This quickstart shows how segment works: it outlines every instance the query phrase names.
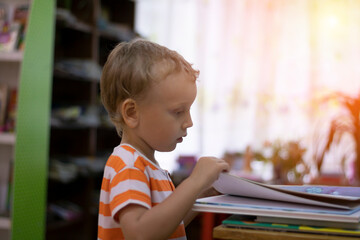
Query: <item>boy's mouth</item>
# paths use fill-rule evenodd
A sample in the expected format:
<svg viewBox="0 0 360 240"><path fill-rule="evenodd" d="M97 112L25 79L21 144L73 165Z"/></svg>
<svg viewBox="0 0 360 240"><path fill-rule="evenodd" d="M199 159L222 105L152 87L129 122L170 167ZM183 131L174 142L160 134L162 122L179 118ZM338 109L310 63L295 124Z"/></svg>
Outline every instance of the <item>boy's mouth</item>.
<svg viewBox="0 0 360 240"><path fill-rule="evenodd" d="M176 140L180 143L183 141L183 137L184 139L187 135L187 133L186 133L181 137Z"/></svg>

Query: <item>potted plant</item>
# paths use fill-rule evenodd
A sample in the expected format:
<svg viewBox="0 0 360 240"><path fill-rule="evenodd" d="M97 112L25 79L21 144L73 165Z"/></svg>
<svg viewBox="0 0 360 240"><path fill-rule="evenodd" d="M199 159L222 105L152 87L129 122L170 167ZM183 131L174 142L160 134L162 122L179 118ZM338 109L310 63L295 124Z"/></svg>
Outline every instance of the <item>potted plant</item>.
<svg viewBox="0 0 360 240"><path fill-rule="evenodd" d="M340 109L344 111L342 111L332 119L326 138L326 143L323 148L321 152L315 158L318 172L320 172L322 167L325 155L333 146L338 144L347 134L350 135L352 140L354 144L353 150L354 160L354 178L352 184L356 185L360 185L360 93L355 96L350 96L340 92L336 92L331 94L324 99L327 102L331 100L335 100L342 108Z"/></svg>
<svg viewBox="0 0 360 240"><path fill-rule="evenodd" d="M272 184L301 184L303 180L303 176L308 173L310 169L304 161L303 157L305 152L306 152L306 148L302 147L299 141L291 140L293 141L284 141L276 140L272 142L266 141L263 146L264 147L263 151L269 154L256 154L256 159L262 161L270 162L273 167L273 175Z"/></svg>

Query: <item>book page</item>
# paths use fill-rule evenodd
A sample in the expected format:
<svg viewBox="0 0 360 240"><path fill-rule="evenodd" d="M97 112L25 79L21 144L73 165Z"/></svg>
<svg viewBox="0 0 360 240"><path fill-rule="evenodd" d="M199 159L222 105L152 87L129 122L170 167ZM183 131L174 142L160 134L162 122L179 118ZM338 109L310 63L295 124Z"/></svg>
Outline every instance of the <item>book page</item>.
<svg viewBox="0 0 360 240"><path fill-rule="evenodd" d="M343 199L351 199L356 200L360 198L360 188L358 187L342 186L328 186L308 185L304 185L300 186L294 185L283 185L285 186L280 186L281 189L299 192L315 194L320 194L331 195L336 198Z"/></svg>
<svg viewBox="0 0 360 240"><path fill-rule="evenodd" d="M313 194L304 192L299 192L292 189L282 189L281 187L277 187L256 182L225 173L221 173L218 180L212 186L218 191L223 194L242 196L256 198L273 200L280 201L291 202L321 206L332 207L347 209L353 208L359 206L359 198L348 196L341 196Z"/></svg>

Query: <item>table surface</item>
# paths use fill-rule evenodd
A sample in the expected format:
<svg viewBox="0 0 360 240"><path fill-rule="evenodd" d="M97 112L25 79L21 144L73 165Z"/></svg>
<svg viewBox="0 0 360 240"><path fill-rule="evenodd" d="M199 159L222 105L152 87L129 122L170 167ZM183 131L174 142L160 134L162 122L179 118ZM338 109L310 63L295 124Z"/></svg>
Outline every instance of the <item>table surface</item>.
<svg viewBox="0 0 360 240"><path fill-rule="evenodd" d="M253 229L235 228L231 228L221 225L213 228L213 237L216 239L241 240L351 240L360 239L360 237L348 236L343 236L322 234L306 233L301 233L281 231L263 230Z"/></svg>

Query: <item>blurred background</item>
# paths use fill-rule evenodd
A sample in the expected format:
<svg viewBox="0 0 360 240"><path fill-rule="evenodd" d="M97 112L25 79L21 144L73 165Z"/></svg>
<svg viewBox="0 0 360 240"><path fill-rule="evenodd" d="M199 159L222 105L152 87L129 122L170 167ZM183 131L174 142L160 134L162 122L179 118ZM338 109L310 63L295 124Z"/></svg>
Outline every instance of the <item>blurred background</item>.
<svg viewBox="0 0 360 240"><path fill-rule="evenodd" d="M198 1L158 1L136 1L135 30L142 36L178 51L200 71L198 97L192 110L195 125L189 132L188 138L171 153L159 154L158 158L165 167L172 170L177 167L175 160L181 155L214 155L220 157L227 153L242 155L248 149L257 154L256 160L269 160L278 151L279 157L288 158L288 148L298 149L302 160L289 165L296 168L288 177L298 181L301 173L301 181L309 182L319 176L320 172L340 174L349 181L353 181L359 143L359 80L360 72L356 61L360 56L359 31L360 5L357 1L320 0L314 1L293 0L289 1L218 1L214 0ZM274 178L270 161L253 161L254 172L268 179Z"/></svg>
<svg viewBox="0 0 360 240"><path fill-rule="evenodd" d="M91 239L96 238L98 202L103 166L112 150L120 141L99 100L99 80L107 55L117 43L139 37L145 38L177 51L200 71L198 82L198 96L191 110L194 124L188 132L188 136L172 153L156 153L160 165L171 173L176 185L191 173L192 168L200 156L211 155L226 159L232 166L231 173L262 182L274 184L314 184L359 186L360 172L360 47L360 2L356 0L138 0L57 0L55 14L53 70L51 78L51 114L49 126L49 138L46 204L46 239ZM0 152L1 162L0 213L0 236L7 236L11 223L11 215L14 162L13 152L16 141L16 111L20 68L26 43L26 33L32 1L22 0L0 0ZM189 239L200 239L205 219L200 216L189 228Z"/></svg>

